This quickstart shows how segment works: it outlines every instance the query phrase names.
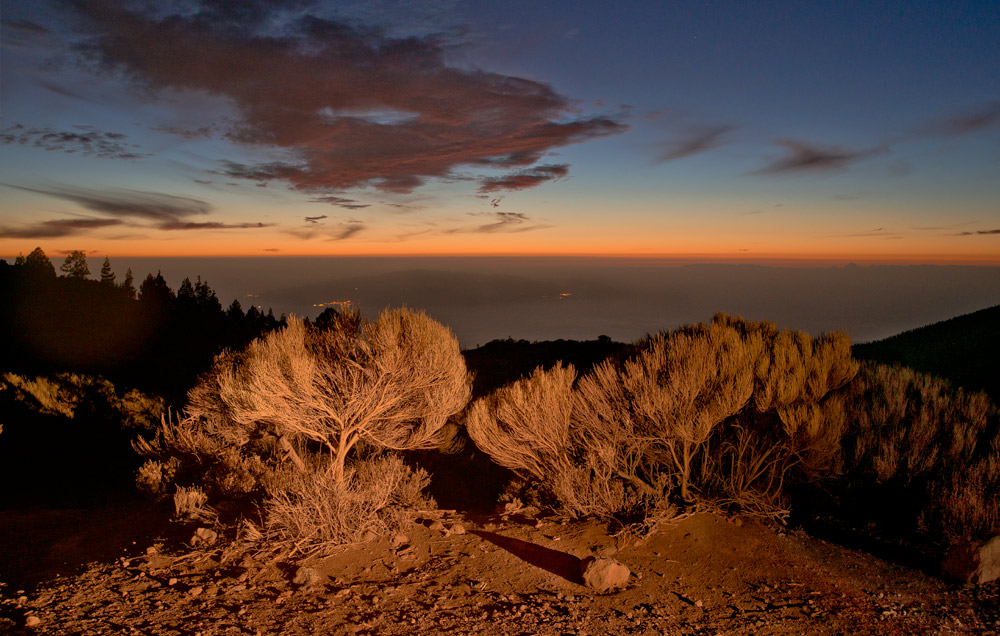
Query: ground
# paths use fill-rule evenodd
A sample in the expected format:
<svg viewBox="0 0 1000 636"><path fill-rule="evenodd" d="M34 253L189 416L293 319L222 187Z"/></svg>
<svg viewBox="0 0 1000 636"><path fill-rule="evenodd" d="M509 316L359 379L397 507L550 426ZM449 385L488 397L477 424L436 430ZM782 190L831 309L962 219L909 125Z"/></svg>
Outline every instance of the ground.
<svg viewBox="0 0 1000 636"><path fill-rule="evenodd" d="M342 548L330 557L291 561L225 543L196 550L166 536L192 536L194 526L171 524L158 537L142 515L105 517L98 521L47 516L39 520L0 512L0 533L7 556L0 561L2 579L21 588L0 589L0 634L144 634L153 635L326 634L405 635L443 633L493 635L631 634L736 635L847 634L1000 634L1000 587L995 583L977 587L956 586L919 571L763 521L703 511L665 525L649 536L613 535L598 521L569 521L528 509L509 515L465 515L444 511L424 514L396 536ZM626 590L600 595L580 583L579 561L589 556L617 559L633 572ZM62 560L86 547L114 544L118 552L73 572L54 573L73 564ZM18 550L12 532L48 548Z"/></svg>

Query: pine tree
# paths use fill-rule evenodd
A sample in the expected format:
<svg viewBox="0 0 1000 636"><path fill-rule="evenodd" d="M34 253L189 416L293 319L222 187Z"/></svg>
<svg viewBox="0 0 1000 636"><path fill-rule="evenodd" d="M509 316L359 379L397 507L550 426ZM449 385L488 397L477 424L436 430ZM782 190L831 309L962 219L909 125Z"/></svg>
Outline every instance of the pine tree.
<svg viewBox="0 0 1000 636"><path fill-rule="evenodd" d="M109 258L106 256L100 272L100 281L103 285L110 286L114 286L116 277L115 273L112 271Z"/></svg>
<svg viewBox="0 0 1000 636"><path fill-rule="evenodd" d="M121 286L121 288L128 298L134 300L136 297L136 289L134 283L134 279L131 268L129 268L126 273L125 278Z"/></svg>
<svg viewBox="0 0 1000 636"><path fill-rule="evenodd" d="M60 269L64 273L67 278L83 280L90 276L90 272L86 262L86 256L84 252L79 250L73 250L66 258Z"/></svg>

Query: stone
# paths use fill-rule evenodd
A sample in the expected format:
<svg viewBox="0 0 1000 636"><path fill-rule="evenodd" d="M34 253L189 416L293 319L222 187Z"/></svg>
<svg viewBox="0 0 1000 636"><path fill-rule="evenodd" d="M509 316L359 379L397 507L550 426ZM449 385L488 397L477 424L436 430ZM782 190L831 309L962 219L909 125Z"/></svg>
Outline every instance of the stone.
<svg viewBox="0 0 1000 636"><path fill-rule="evenodd" d="M201 528L196 529L190 541L191 546L197 548L204 547L208 547L215 544L218 539L218 535L215 531L208 528L201 527Z"/></svg>
<svg viewBox="0 0 1000 636"><path fill-rule="evenodd" d="M581 574L585 585L601 593L624 589L632 572L625 566L614 559L589 557L581 561Z"/></svg>
<svg viewBox="0 0 1000 636"><path fill-rule="evenodd" d="M194 597L196 597L202 594L205 589L201 586L196 586L188 589L188 594Z"/></svg>
<svg viewBox="0 0 1000 636"><path fill-rule="evenodd" d="M41 620L38 616L30 615L26 617L25 625L29 628L33 628L38 626L41 624Z"/></svg>
<svg viewBox="0 0 1000 636"><path fill-rule="evenodd" d="M443 523L439 520L435 520L427 527L432 531L436 531L446 533L447 531Z"/></svg>
<svg viewBox="0 0 1000 636"><path fill-rule="evenodd" d="M399 533L394 536L391 542L391 546L393 550L397 550L402 547L409 543L409 538L405 534Z"/></svg>
<svg viewBox="0 0 1000 636"><path fill-rule="evenodd" d="M466 530L464 526L458 523L453 523L449 529L450 533L457 535L461 535L466 534Z"/></svg>
<svg viewBox="0 0 1000 636"><path fill-rule="evenodd" d="M958 582L970 584L984 584L1000 578L1000 534L983 543L966 543L956 546L949 554L941 566L944 574Z"/></svg>
<svg viewBox="0 0 1000 636"><path fill-rule="evenodd" d="M292 582L297 585L308 586L315 586L321 583L325 577L324 575L314 568L302 566L298 568L296 571Z"/></svg>

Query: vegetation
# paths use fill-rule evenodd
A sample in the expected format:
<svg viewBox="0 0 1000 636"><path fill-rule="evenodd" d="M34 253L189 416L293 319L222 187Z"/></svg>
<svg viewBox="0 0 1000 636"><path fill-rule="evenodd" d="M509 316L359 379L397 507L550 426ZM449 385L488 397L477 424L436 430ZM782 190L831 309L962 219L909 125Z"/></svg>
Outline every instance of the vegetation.
<svg viewBox="0 0 1000 636"><path fill-rule="evenodd" d="M1000 356L1000 305L998 305L896 335L879 341L855 344L852 349L856 358L888 365L902 366L948 380L954 385L973 391L985 391L994 403L1000 404L1000 366L994 363Z"/></svg>
<svg viewBox="0 0 1000 636"><path fill-rule="evenodd" d="M595 516L623 525L656 523L702 502L784 520L793 509L870 528L932 550L1000 533L1000 413L983 389L992 386L958 370L960 359L972 370L994 341L992 309L852 350L861 357L906 360L919 370L855 360L844 333L816 336L725 315L626 345L603 338L586 343L497 341L463 354L450 330L418 311L394 308L369 321L356 312L327 310L315 320L280 320L234 303L225 311L206 281L185 279L174 293L160 274L146 276L137 290L130 270L119 284L107 258L93 281L83 252L70 252L58 274L38 248L10 265L0 260L0 322L9 342L0 354L0 479L32 486L5 492L4 506L36 502L43 491L78 499L118 490L130 474L143 492L173 502L177 514L205 522L243 518L244 535L307 553L393 531L412 510L435 505L425 493L432 479L455 481L486 494L490 467L503 466L525 496L575 517ZM459 448L468 441L450 478L444 463L427 459L434 450ZM166 408L184 402L180 417Z"/></svg>
<svg viewBox="0 0 1000 636"><path fill-rule="evenodd" d="M368 531L395 527L401 507L418 504L429 476L404 464L394 452L434 448L445 441L445 423L467 405L471 385L455 338L450 331L421 312L401 309L385 311L372 323L353 312L338 313L321 328L293 319L287 326L252 342L243 352L220 354L211 370L191 392L185 418L165 424L158 440L138 443L138 450L151 458L140 473L140 482L147 491L163 494L169 485L205 487L212 497L263 499L269 537L316 549L362 536Z"/></svg>

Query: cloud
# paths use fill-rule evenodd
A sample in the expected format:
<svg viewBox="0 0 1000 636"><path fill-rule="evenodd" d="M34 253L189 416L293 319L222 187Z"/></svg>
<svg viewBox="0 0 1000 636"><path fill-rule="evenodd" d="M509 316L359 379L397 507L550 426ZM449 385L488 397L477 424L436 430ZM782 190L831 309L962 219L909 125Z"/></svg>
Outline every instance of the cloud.
<svg viewBox="0 0 1000 636"><path fill-rule="evenodd" d="M531 219L523 213L505 212L470 213L470 216L486 217L492 219L492 222L471 227L467 227L444 230L447 234L464 233L500 233L505 232L510 233L523 232L550 228L550 225L532 223Z"/></svg>
<svg viewBox="0 0 1000 636"><path fill-rule="evenodd" d="M352 199L331 195L324 195L310 199L310 202L325 203L340 207L347 209L362 209L370 206L370 204L364 204Z"/></svg>
<svg viewBox="0 0 1000 636"><path fill-rule="evenodd" d="M780 174L836 171L883 151L884 147L860 151L852 150L831 146L819 146L791 139L780 139L776 142L785 149L785 155L774 160L769 164L755 171L754 174Z"/></svg>
<svg viewBox="0 0 1000 636"><path fill-rule="evenodd" d="M241 229L262 228L271 227L273 224L255 223L239 223L233 224L218 222L195 222L171 221L155 225L158 229L170 231L181 230L218 230Z"/></svg>
<svg viewBox="0 0 1000 636"><path fill-rule="evenodd" d="M311 228L303 230L297 229L286 230L285 233L304 240L308 240L319 238L331 241L335 241L346 240L367 229L367 225L361 221L356 219L347 219L335 224L322 224L322 227Z"/></svg>
<svg viewBox="0 0 1000 636"><path fill-rule="evenodd" d="M549 181L563 178L569 173L569 166L565 164L555 164L538 166L499 177L489 177L480 179L480 186L478 190L483 193L501 190L517 190L535 187ZM500 199L493 199L498 204Z"/></svg>
<svg viewBox="0 0 1000 636"><path fill-rule="evenodd" d="M713 125L696 127L687 132L678 139L668 144L658 158L658 162L668 162L684 158L710 150L724 144L724 136L736 128L732 125Z"/></svg>
<svg viewBox="0 0 1000 636"><path fill-rule="evenodd" d="M321 216L308 217L304 217L305 221L309 223L317 224L321 220L328 218L327 215L319 215Z"/></svg>
<svg viewBox="0 0 1000 636"><path fill-rule="evenodd" d="M305 3L289 4L276 2L228 3L207 0L184 4L190 10L176 15L143 13L105 2L75 3L86 27L85 40L77 50L105 72L116 73L154 94L160 90L196 91L227 99L236 109L225 136L236 142L280 151L292 160L251 165L227 163L225 175L264 182L278 180L310 192L335 192L367 186L389 192L409 193L429 179L449 177L459 167L494 165L527 167L553 149L625 131L628 127L612 117L579 115L576 104L544 83L474 68L449 66L445 59L456 44L442 35L395 37L378 30L329 20L303 11Z"/></svg>
<svg viewBox="0 0 1000 636"><path fill-rule="evenodd" d="M0 144L13 144L28 145L37 148L111 159L137 159L150 155L136 152L132 149L140 147L126 142L126 134L101 131L89 126L76 126L79 132L54 130L50 128L40 129L27 129L19 124L0 131Z"/></svg>
<svg viewBox="0 0 1000 636"><path fill-rule="evenodd" d="M993 229L989 230L967 231L956 234L956 236L964 236L987 235L1000 235L1000 229Z"/></svg>
<svg viewBox="0 0 1000 636"><path fill-rule="evenodd" d="M962 113L933 122L925 126L918 131L917 135L959 136L987 129L1000 123L1000 100L981 104Z"/></svg>
<svg viewBox="0 0 1000 636"><path fill-rule="evenodd" d="M83 233L90 230L119 225L124 222L119 219L106 219L80 218L78 219L56 219L42 222L28 227L18 228L0 227L0 238L53 238L76 235Z"/></svg>
<svg viewBox="0 0 1000 636"><path fill-rule="evenodd" d="M207 214L212 208L207 202L197 199L155 192L124 189L113 189L99 190L73 186L53 186L46 188L36 188L8 185L19 190L37 193L72 202L86 209L119 218L138 218L166 223L175 222L186 217Z"/></svg>

